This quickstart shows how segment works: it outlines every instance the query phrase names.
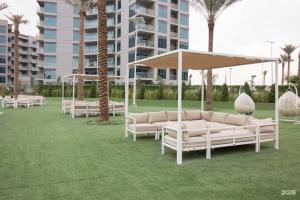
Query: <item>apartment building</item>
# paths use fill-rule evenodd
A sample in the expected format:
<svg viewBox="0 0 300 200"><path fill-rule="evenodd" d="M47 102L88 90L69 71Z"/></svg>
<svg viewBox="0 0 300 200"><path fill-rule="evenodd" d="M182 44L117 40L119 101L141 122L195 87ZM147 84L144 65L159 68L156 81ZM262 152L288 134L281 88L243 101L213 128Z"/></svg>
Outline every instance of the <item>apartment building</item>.
<svg viewBox="0 0 300 200"><path fill-rule="evenodd" d="M21 88L24 87L24 89L32 87L35 83L36 78L38 74L37 61L38 63L37 46L36 37L19 34L19 40L18 38L19 50L19 77ZM12 30L12 25L6 20L0 20L0 84L4 84L9 85L14 83L14 54L15 56L14 47L14 34Z"/></svg>
<svg viewBox="0 0 300 200"><path fill-rule="evenodd" d="M189 42L189 5L188 0L107 0L107 25L108 75L119 75L124 76L127 63L137 59L141 59L180 48L188 48ZM55 82L59 77L76 72L78 67L79 31L79 21L78 8L67 3L63 0L37 0L38 4L38 10L39 22L38 26L40 33L38 40L40 49L39 54L39 80L46 84ZM85 22L85 70L86 74L98 74L97 59L97 8L94 8L87 14ZM155 82L160 76L167 83L176 83L176 70L165 69L161 70L156 69L152 70L144 66L137 66L137 78L144 81L151 82ZM188 80L188 74L186 70L183 75L184 79ZM134 77L132 69L129 76Z"/></svg>

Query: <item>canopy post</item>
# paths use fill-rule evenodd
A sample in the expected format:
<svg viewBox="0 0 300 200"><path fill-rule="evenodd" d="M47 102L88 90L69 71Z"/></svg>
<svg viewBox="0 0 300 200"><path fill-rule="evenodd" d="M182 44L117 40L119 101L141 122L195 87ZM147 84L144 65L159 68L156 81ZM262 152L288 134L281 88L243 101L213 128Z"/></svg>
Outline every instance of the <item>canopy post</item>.
<svg viewBox="0 0 300 200"><path fill-rule="evenodd" d="M128 120L127 118L128 114L128 103L129 105L128 101L129 85L129 64L127 64L126 67L125 83L125 137L128 137L128 130L127 132Z"/></svg>
<svg viewBox="0 0 300 200"><path fill-rule="evenodd" d="M136 105L136 85L137 87L136 80L137 73L136 70L136 65L134 65L134 80L133 95L133 105Z"/></svg>
<svg viewBox="0 0 300 200"><path fill-rule="evenodd" d="M178 54L178 69L177 73L178 91L178 116L177 127L178 125L177 132L177 164L182 164L182 133L181 120L182 112L182 51L179 51Z"/></svg>
<svg viewBox="0 0 300 200"><path fill-rule="evenodd" d="M62 103L61 101L62 107L62 113L64 110L64 75L62 78Z"/></svg>
<svg viewBox="0 0 300 200"><path fill-rule="evenodd" d="M72 117L74 120L75 116L75 74L73 74L73 82L72 80L73 84L72 97Z"/></svg>
<svg viewBox="0 0 300 200"><path fill-rule="evenodd" d="M276 126L275 135L276 133L275 137L275 141L274 148L278 150L279 148L279 111L278 102L279 94L278 77L278 63L276 60L275 65L275 120Z"/></svg>
<svg viewBox="0 0 300 200"><path fill-rule="evenodd" d="M205 83L204 70L201 71L202 78L201 93L201 111L205 110L204 109L204 89L205 89L204 85Z"/></svg>

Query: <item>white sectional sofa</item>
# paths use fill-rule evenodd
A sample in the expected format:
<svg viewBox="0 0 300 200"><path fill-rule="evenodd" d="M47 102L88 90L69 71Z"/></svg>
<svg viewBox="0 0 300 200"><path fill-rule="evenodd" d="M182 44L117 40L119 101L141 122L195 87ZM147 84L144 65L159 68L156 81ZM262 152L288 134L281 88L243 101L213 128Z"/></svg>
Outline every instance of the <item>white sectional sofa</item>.
<svg viewBox="0 0 300 200"><path fill-rule="evenodd" d="M211 149L222 147L249 144L255 144L256 153L260 151L260 142L276 141L277 128L277 124L274 123L271 118L262 120L258 120L251 116L230 114L219 112L212 112L196 110L187 110L182 112L182 117L181 130L180 128L177 121L177 111L167 111L143 113L129 113L127 116L127 131L133 134L133 139L135 142L137 134L155 133L155 139L159 139L159 135L162 134L162 151L163 155L165 147L178 151L178 147L181 146L181 152L185 152L206 149L208 160L211 156ZM182 141L178 140L177 137L182 131Z"/></svg>

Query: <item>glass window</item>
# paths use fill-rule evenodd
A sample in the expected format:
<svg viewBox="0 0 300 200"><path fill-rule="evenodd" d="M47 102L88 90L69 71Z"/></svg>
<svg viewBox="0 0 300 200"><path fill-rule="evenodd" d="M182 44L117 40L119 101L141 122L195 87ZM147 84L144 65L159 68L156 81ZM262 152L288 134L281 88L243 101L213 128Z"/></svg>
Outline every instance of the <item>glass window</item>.
<svg viewBox="0 0 300 200"><path fill-rule="evenodd" d="M0 77L0 83L5 83L6 81L5 77Z"/></svg>
<svg viewBox="0 0 300 200"><path fill-rule="evenodd" d="M183 39L188 40L189 38L189 33L188 29L182 28L180 28L180 38Z"/></svg>
<svg viewBox="0 0 300 200"><path fill-rule="evenodd" d="M79 45L77 44L73 44L73 54L78 54L79 52Z"/></svg>
<svg viewBox="0 0 300 200"><path fill-rule="evenodd" d="M44 65L47 66L52 66L56 65L56 56L44 56Z"/></svg>
<svg viewBox="0 0 300 200"><path fill-rule="evenodd" d="M157 73L158 77L160 77L163 79L166 79L166 69L158 69L158 73L157 71L158 75Z"/></svg>
<svg viewBox="0 0 300 200"><path fill-rule="evenodd" d="M135 37L130 37L128 41L129 41L129 48L131 48L135 46Z"/></svg>
<svg viewBox="0 0 300 200"><path fill-rule="evenodd" d="M188 43L182 43L181 41L180 45L180 49L188 49Z"/></svg>
<svg viewBox="0 0 300 200"><path fill-rule="evenodd" d="M45 69L44 76L45 79L56 79L56 70L50 69Z"/></svg>
<svg viewBox="0 0 300 200"><path fill-rule="evenodd" d="M0 35L0 43L2 44L6 44L6 40L7 40L6 36Z"/></svg>
<svg viewBox="0 0 300 200"><path fill-rule="evenodd" d="M73 57L73 69L77 69L78 67L78 57Z"/></svg>
<svg viewBox="0 0 300 200"><path fill-rule="evenodd" d="M0 64L6 64L6 57L4 56L0 56Z"/></svg>
<svg viewBox="0 0 300 200"><path fill-rule="evenodd" d="M0 25L0 33L2 33L6 34L7 33L6 28L6 26Z"/></svg>
<svg viewBox="0 0 300 200"><path fill-rule="evenodd" d="M182 80L186 80L184 81L188 80L188 72L186 71L184 72L182 72Z"/></svg>
<svg viewBox="0 0 300 200"><path fill-rule="evenodd" d="M44 50L45 52L54 53L56 52L56 43L51 43L45 42L44 45Z"/></svg>
<svg viewBox="0 0 300 200"><path fill-rule="evenodd" d="M189 5L188 1L184 0L180 0L180 10L185 12L189 12Z"/></svg>
<svg viewBox="0 0 300 200"><path fill-rule="evenodd" d="M158 0L161 2L168 3L168 0Z"/></svg>
<svg viewBox="0 0 300 200"><path fill-rule="evenodd" d="M52 13L56 13L57 11L57 4L52 2L45 2L45 4L44 8L45 12Z"/></svg>
<svg viewBox="0 0 300 200"><path fill-rule="evenodd" d="M167 12L168 14L167 10L167 7L162 5L159 5L159 17L166 18L167 18Z"/></svg>
<svg viewBox="0 0 300 200"><path fill-rule="evenodd" d="M189 24L189 16L187 15L181 14L180 17L180 24L183 25L188 26Z"/></svg>
<svg viewBox="0 0 300 200"><path fill-rule="evenodd" d="M164 37L159 37L158 40L158 46L159 48L163 48L166 49L167 47L167 39Z"/></svg>
<svg viewBox="0 0 300 200"><path fill-rule="evenodd" d="M45 16L44 18L44 22L46 26L56 26L57 24L57 18L54 16Z"/></svg>
<svg viewBox="0 0 300 200"><path fill-rule="evenodd" d="M0 75L2 72L2 74L6 73L6 68L5 67L1 67L0 65Z"/></svg>
<svg viewBox="0 0 300 200"><path fill-rule="evenodd" d="M77 31L73 31L73 41L79 41L79 32Z"/></svg>
<svg viewBox="0 0 300 200"><path fill-rule="evenodd" d="M47 39L56 39L56 34L57 36L56 31L56 30L45 29L44 34L44 38Z"/></svg>
<svg viewBox="0 0 300 200"><path fill-rule="evenodd" d="M7 52L6 47L4 46L0 46L0 53L2 54L6 54Z"/></svg>
<svg viewBox="0 0 300 200"><path fill-rule="evenodd" d="M79 13L79 9L75 4L73 7L73 13L74 15L78 15Z"/></svg>
<svg viewBox="0 0 300 200"><path fill-rule="evenodd" d="M163 21L159 21L159 32L162 33L167 33L167 22Z"/></svg>
<svg viewBox="0 0 300 200"><path fill-rule="evenodd" d="M80 26L80 20L77 18L73 18L73 28L79 28Z"/></svg>
<svg viewBox="0 0 300 200"><path fill-rule="evenodd" d="M135 52L133 51L134 52L129 52L128 57L128 61L131 62L135 61Z"/></svg>

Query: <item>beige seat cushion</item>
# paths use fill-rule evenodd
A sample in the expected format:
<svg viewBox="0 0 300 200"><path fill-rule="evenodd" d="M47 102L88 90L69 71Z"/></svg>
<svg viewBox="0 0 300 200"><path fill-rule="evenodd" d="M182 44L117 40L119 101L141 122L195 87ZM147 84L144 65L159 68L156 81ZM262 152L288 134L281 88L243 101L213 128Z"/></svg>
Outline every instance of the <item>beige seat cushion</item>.
<svg viewBox="0 0 300 200"><path fill-rule="evenodd" d="M190 121L195 120L200 120L202 119L201 115L201 111L199 110L186 110L185 112L186 120Z"/></svg>
<svg viewBox="0 0 300 200"><path fill-rule="evenodd" d="M210 121L213 122L225 123L225 121L227 117L229 114L227 113L217 112L213 112L212 116Z"/></svg>
<svg viewBox="0 0 300 200"><path fill-rule="evenodd" d="M245 115L239 115L229 114L225 120L225 123L228 124L240 126L244 126L245 125L247 120L249 116Z"/></svg>
<svg viewBox="0 0 300 200"><path fill-rule="evenodd" d="M211 119L213 112L211 111L201 111L201 116L204 120L209 121L211 121Z"/></svg>
<svg viewBox="0 0 300 200"><path fill-rule="evenodd" d="M163 125L164 126L169 122L156 122L152 123L152 124L157 126L159 130L161 130Z"/></svg>
<svg viewBox="0 0 300 200"><path fill-rule="evenodd" d="M218 133L222 131L222 129L226 128L233 127L233 125L226 124L217 122L206 122L208 123L208 127L211 128L213 128L213 130L211 130L211 133Z"/></svg>
<svg viewBox="0 0 300 200"><path fill-rule="evenodd" d="M134 118L136 119L136 123L138 124L143 123L147 123L148 121L148 113L130 113L129 116ZM128 123L131 124L135 123L134 122L132 119L128 119Z"/></svg>
<svg viewBox="0 0 300 200"><path fill-rule="evenodd" d="M273 122L271 118L261 119L254 119L253 117L249 117L246 123L246 125L257 125L272 124ZM260 127L260 133L268 133L275 132L274 126L264 126ZM247 128L252 132L255 133L256 131L256 127Z"/></svg>
<svg viewBox="0 0 300 200"><path fill-rule="evenodd" d="M166 112L167 114L167 120L170 121L177 121L178 119L178 111L168 111ZM184 112L183 111L181 117L182 119L180 120L185 121L186 119L186 117Z"/></svg>
<svg viewBox="0 0 300 200"><path fill-rule="evenodd" d="M152 124L144 123L139 123L141 124L136 124L135 128L134 125L135 124L131 124L127 127L131 130L136 130L138 132L154 132L158 130L158 127L156 125Z"/></svg>
<svg viewBox="0 0 300 200"><path fill-rule="evenodd" d="M188 121L184 122L184 130L188 130L187 132L189 137L201 136L206 134L207 132L207 130L196 130L199 129L207 129L208 127L208 125L206 121L202 120L200 121Z"/></svg>
<svg viewBox="0 0 300 200"><path fill-rule="evenodd" d="M161 122L169 121L167 119L167 116L166 111L162 111L160 112L149 112L148 123Z"/></svg>

